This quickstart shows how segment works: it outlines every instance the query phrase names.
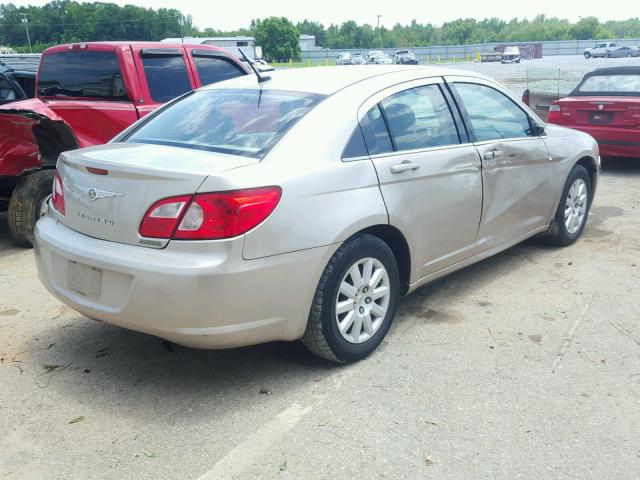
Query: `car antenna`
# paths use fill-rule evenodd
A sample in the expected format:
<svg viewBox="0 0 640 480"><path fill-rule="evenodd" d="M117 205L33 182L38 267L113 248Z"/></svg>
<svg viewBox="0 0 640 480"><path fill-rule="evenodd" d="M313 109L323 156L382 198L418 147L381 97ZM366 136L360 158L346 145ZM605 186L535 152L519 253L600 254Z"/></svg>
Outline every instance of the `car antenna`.
<svg viewBox="0 0 640 480"><path fill-rule="evenodd" d="M258 80L258 84L269 80L272 78L269 76L261 76L258 71L253 64L246 55L244 51L240 48L238 49L242 56L256 75Z"/></svg>

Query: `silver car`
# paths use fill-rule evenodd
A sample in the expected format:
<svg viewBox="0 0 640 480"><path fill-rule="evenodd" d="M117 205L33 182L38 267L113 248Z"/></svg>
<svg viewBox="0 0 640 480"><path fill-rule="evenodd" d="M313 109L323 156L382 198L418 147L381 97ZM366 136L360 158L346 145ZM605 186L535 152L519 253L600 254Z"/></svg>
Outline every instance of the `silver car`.
<svg viewBox="0 0 640 480"><path fill-rule="evenodd" d="M193 91L140 120L107 145L66 152L59 158L49 212L36 224L36 254L40 280L55 297L88 317L164 338L179 344L205 348L226 348L277 340L302 340L314 353L337 362L357 361L372 352L386 336L394 317L398 298L442 276L490 256L532 236L544 233L555 244L570 245L583 233L601 166L595 141L587 134L543 123L498 83L475 73L429 67L372 66L368 69L332 67L272 72L270 80L259 82L250 75Z"/></svg>

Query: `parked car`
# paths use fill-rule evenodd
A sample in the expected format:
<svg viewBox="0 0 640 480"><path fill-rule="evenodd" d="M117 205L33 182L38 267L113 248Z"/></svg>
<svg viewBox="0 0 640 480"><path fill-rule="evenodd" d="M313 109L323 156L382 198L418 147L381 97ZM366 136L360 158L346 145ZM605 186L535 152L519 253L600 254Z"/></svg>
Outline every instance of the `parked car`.
<svg viewBox="0 0 640 480"><path fill-rule="evenodd" d="M351 57L351 61L353 65L363 65L367 63L367 61L362 53L353 53Z"/></svg>
<svg viewBox="0 0 640 480"><path fill-rule="evenodd" d="M407 50L399 50L395 52L394 60L396 64L404 64L417 65L418 61L414 53Z"/></svg>
<svg viewBox="0 0 640 480"><path fill-rule="evenodd" d="M506 46L501 56L501 63L503 64L516 63L520 63L521 59L521 54L520 50L518 46Z"/></svg>
<svg viewBox="0 0 640 480"><path fill-rule="evenodd" d="M374 50L376 51L369 51L366 58L367 58L367 62L371 64L375 64L376 63L375 61L376 57L384 54L384 52L379 50Z"/></svg>
<svg viewBox="0 0 640 480"><path fill-rule="evenodd" d="M393 64L393 59L388 55L383 53L383 54L376 56L373 63L376 64L382 65L386 65Z"/></svg>
<svg viewBox="0 0 640 480"><path fill-rule="evenodd" d="M549 111L548 122L568 127L587 133L596 139L602 156L640 157L640 65L631 67L618 67L598 69L586 74L578 86L567 97L554 101Z"/></svg>
<svg viewBox="0 0 640 480"><path fill-rule="evenodd" d="M35 85L37 66L41 55L16 55L0 55L0 105L20 100L31 98L35 97Z"/></svg>
<svg viewBox="0 0 640 480"><path fill-rule="evenodd" d="M249 73L240 61L218 48L204 45L155 43L151 42L98 42L63 45L50 48L43 53L38 73L36 98L7 104L0 108L0 192L0 209L8 210L8 221L11 234L18 245L31 246L34 224L41 213L44 201L50 193L56 160L61 152L87 146L105 143L138 119L171 99L200 86Z"/></svg>
<svg viewBox="0 0 640 480"><path fill-rule="evenodd" d="M588 59L594 57L592 58L603 57L611 58L611 51L617 47L616 42L603 42L601 43L597 43L593 48L589 48L585 49L584 53L584 57Z"/></svg>
<svg viewBox="0 0 640 480"><path fill-rule="evenodd" d="M267 72L274 71L275 67L267 62L263 59L251 59L250 61L253 66L260 72ZM246 61L242 60L244 64Z"/></svg>
<svg viewBox="0 0 640 480"><path fill-rule="evenodd" d="M336 61L336 65L351 65L353 64L352 59L352 55L347 52L343 52L338 54Z"/></svg>
<svg viewBox="0 0 640 480"><path fill-rule="evenodd" d="M66 152L60 156L49 212L37 223L35 253L40 280L55 297L90 318L162 337L179 344L205 348L226 348L271 341L300 339L315 353L332 361L347 362L363 359L381 343L393 322L398 298L435 279L494 254L532 236L545 233L557 245L575 243L585 227L600 171L597 145L590 135L543 123L503 87L480 74L451 69L379 66L359 69L326 68L277 71L261 83L247 76L195 91L137 122L107 145Z"/></svg>
<svg viewBox="0 0 640 480"><path fill-rule="evenodd" d="M635 57L640 57L640 48L636 46L622 46L611 50L610 54L612 58Z"/></svg>

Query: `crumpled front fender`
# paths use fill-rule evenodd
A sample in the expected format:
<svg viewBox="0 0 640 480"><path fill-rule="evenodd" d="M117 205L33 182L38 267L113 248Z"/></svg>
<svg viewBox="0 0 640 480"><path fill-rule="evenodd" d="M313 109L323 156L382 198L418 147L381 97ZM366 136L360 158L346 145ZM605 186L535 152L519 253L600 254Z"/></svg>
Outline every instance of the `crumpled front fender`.
<svg viewBox="0 0 640 480"><path fill-rule="evenodd" d="M50 129L56 133L69 132L73 138L72 130L68 123L53 111L47 107L45 103L37 99L31 99L18 102L13 102L0 109L0 177L7 176L18 176L33 170L37 170L43 167L43 157L36 133L36 127L40 126ZM69 140L60 138L61 143Z"/></svg>

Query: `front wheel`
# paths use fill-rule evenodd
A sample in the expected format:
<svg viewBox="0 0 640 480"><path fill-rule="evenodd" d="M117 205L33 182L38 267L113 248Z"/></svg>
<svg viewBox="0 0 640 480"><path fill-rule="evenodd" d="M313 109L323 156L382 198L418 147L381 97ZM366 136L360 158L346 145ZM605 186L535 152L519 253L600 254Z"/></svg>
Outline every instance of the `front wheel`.
<svg viewBox="0 0 640 480"><path fill-rule="evenodd" d="M585 59L590 59L592 56L589 52L585 52L584 55Z"/></svg>
<svg viewBox="0 0 640 480"><path fill-rule="evenodd" d="M592 199L592 187L590 177L586 169L580 165L575 165L572 170L565 185L555 217L548 231L549 240L556 245L565 246L573 244L581 235L585 228Z"/></svg>
<svg viewBox="0 0 640 480"><path fill-rule="evenodd" d="M42 170L37 172L26 175L18 184L13 192L9 203L8 216L8 220L10 232L14 240L19 246L29 248L33 246L33 232L36 221L46 212L46 202L51 194L54 174L55 170Z"/></svg>
<svg viewBox="0 0 640 480"><path fill-rule="evenodd" d="M306 347L314 353L326 359L340 363L354 362L363 359L375 350L385 337L392 323L395 313L399 288L399 276L397 263L393 253L389 246L377 237L367 234L359 234L346 241L334 254L324 271L316 291L310 313L306 330L302 340Z"/></svg>

